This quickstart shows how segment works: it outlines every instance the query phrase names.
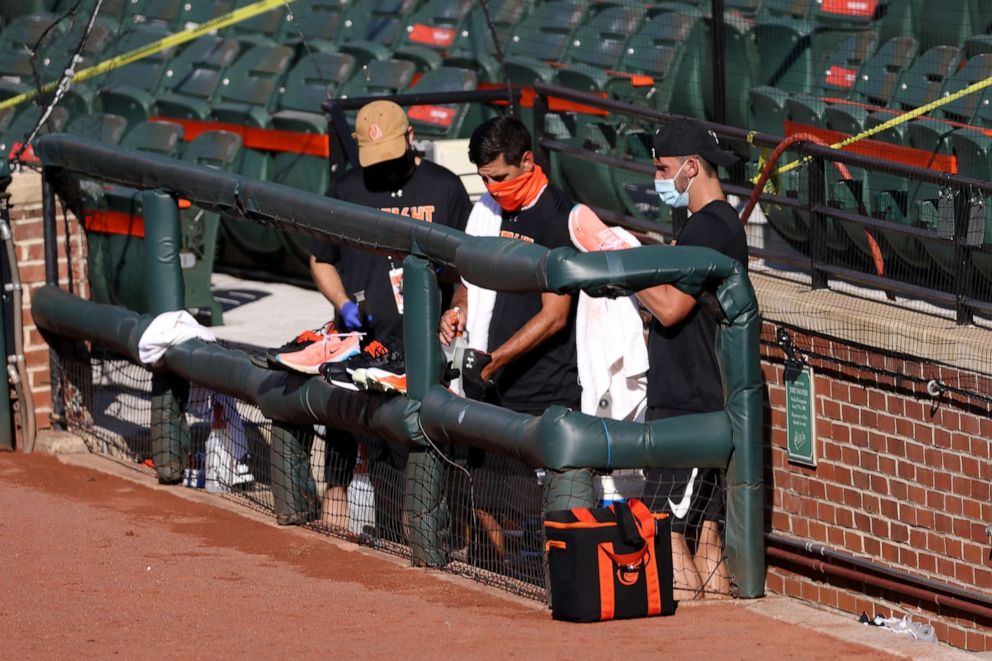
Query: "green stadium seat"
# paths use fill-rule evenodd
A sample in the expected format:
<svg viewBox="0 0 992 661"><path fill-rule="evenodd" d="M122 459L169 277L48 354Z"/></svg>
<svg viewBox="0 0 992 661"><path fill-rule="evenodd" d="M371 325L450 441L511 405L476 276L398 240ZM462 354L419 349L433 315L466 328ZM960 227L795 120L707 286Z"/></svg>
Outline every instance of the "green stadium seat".
<svg viewBox="0 0 992 661"><path fill-rule="evenodd" d="M294 3L289 7L292 20L288 20L282 42L287 45L299 45L305 40L312 50L335 51L337 47L335 41L339 35L344 14L351 4L348 0L311 0L304 3Z"/></svg>
<svg viewBox="0 0 992 661"><path fill-rule="evenodd" d="M918 35L921 51L925 52L937 46L945 46L960 47L967 38L977 31L973 29L971 0L924 0L922 7Z"/></svg>
<svg viewBox="0 0 992 661"><path fill-rule="evenodd" d="M127 13L134 23L155 25L167 28L171 31L180 30L184 11L184 0L133 0L127 9Z"/></svg>
<svg viewBox="0 0 992 661"><path fill-rule="evenodd" d="M354 55L360 65L373 60L383 60L392 58L391 47L400 35L405 21L416 5L416 0L363 0L352 5L341 21L337 42L340 50Z"/></svg>
<svg viewBox="0 0 992 661"><path fill-rule="evenodd" d="M394 57L418 62L420 69L437 68L439 64L436 59L445 54L455 41L461 27L465 23L474 4L471 0L429 0L408 18L394 49Z"/></svg>
<svg viewBox="0 0 992 661"><path fill-rule="evenodd" d="M56 24L56 16L47 11L19 16L10 20L0 35L0 49L25 50L30 51L39 41L43 35L52 25L57 24L52 29L56 36L64 31L67 26L63 23Z"/></svg>
<svg viewBox="0 0 992 661"><path fill-rule="evenodd" d="M710 19L705 18L695 24L695 29L691 31L685 48L687 52L678 71L677 81L683 91L676 95L676 101L672 106L679 113L697 117L715 119L713 91L712 34ZM725 28L725 115L726 123L737 126L743 126L748 120L750 106L748 92L755 84L754 80L757 58L757 52L753 34L747 26L727 24ZM705 115L701 115L695 101L700 94ZM679 98L685 103L680 106L677 102Z"/></svg>
<svg viewBox="0 0 992 661"><path fill-rule="evenodd" d="M275 104L280 88L279 83L288 70L294 54L291 47L259 45L251 48L237 59L226 71L216 95L211 114L213 119L222 122L266 127L270 121L269 112Z"/></svg>
<svg viewBox="0 0 992 661"><path fill-rule="evenodd" d="M955 46L937 46L922 53L916 61L900 77L888 107L903 110L910 110L935 100L939 96L945 80L953 71L960 51Z"/></svg>
<svg viewBox="0 0 992 661"><path fill-rule="evenodd" d="M788 93L810 91L811 55L810 51L812 26L808 21L790 16L773 16L761 15L754 25L752 30L757 48L757 58L756 81L758 85L768 85L782 89Z"/></svg>
<svg viewBox="0 0 992 661"><path fill-rule="evenodd" d="M529 86L537 79L551 81L554 73L551 63L561 61L572 40L572 36L581 23L587 10L585 3L570 0L549 0L534 9L514 31L504 48L506 55L505 76L513 82Z"/></svg>
<svg viewBox="0 0 992 661"><path fill-rule="evenodd" d="M177 19L176 29L181 30L200 25L229 12L236 6L233 0L212 0L208 2L185 2Z"/></svg>
<svg viewBox="0 0 992 661"><path fill-rule="evenodd" d="M438 139L450 139L469 136L472 130L490 115L482 104L467 104L420 105L408 107L408 116L416 135ZM476 74L471 70L447 67L426 72L410 91L418 93L469 91L477 89L478 83Z"/></svg>
<svg viewBox="0 0 992 661"><path fill-rule="evenodd" d="M72 118L66 126L66 132L82 136L110 144L119 144L127 129L127 119L118 115L103 112L90 115L83 115Z"/></svg>
<svg viewBox="0 0 992 661"><path fill-rule="evenodd" d="M501 67L496 56L496 51L483 8L477 5L470 14L458 32L445 58L445 65L476 70L484 81L495 82L502 80ZM530 9L529 0L497 0L489 4L489 10L495 32L501 47L505 47L513 29L524 19Z"/></svg>
<svg viewBox="0 0 992 661"><path fill-rule="evenodd" d="M968 59L961 68L955 71L946 78L940 94L945 97L952 95L976 83L988 79L992 74L992 54L981 54ZM933 111L930 116L966 123L971 122L975 115L980 105L989 105L992 92L986 88L979 93L968 94L956 100L950 102Z"/></svg>
<svg viewBox="0 0 992 661"><path fill-rule="evenodd" d="M0 158L5 160L11 156L14 149L29 137L41 115L42 109L36 106L28 106L16 114L7 127L0 136ZM51 133L57 133L62 131L68 120L69 114L66 109L56 106L47 120L38 131L36 138Z"/></svg>
<svg viewBox="0 0 992 661"><path fill-rule="evenodd" d="M614 76L608 83L606 88L610 95L630 103L648 105L661 109L669 109L676 89L685 89L675 74L679 69L685 57L684 44L702 15L698 10L688 9L675 12L664 12L649 18L632 36L624 48L624 53L617 67L618 72L627 76ZM648 78L642 85L632 74ZM698 89L694 93L698 98Z"/></svg>
<svg viewBox="0 0 992 661"><path fill-rule="evenodd" d="M162 89L157 97L155 106L158 113L163 116L204 120L210 115L210 105L221 87L225 72L237 57L240 47L236 40L205 35L192 43L168 64L162 83Z"/></svg>
<svg viewBox="0 0 992 661"><path fill-rule="evenodd" d="M846 97L855 85L858 72L874 50L876 35L875 30L859 30L844 37L834 49L814 53L814 64L813 93L833 97Z"/></svg>
<svg viewBox="0 0 992 661"><path fill-rule="evenodd" d="M146 119L151 114L157 92L175 49L167 49L107 73L97 81L101 83L99 94L100 105L106 111L123 116L132 124L136 124ZM166 27L140 25L127 31L119 43L115 54L130 52L168 36L169 31Z"/></svg>
<svg viewBox="0 0 992 661"><path fill-rule="evenodd" d="M277 97L277 110L272 116L272 127L283 130L316 133L325 133L327 128L327 119L321 108L322 102L334 94L337 90L352 74L355 68L355 59L351 55L333 52L318 52L301 59L290 71L283 86L285 90Z"/></svg>
<svg viewBox="0 0 992 661"><path fill-rule="evenodd" d="M919 35L918 28L923 0L902 0L900 1L891 1L886 4L884 14L875 25L878 33L879 43L886 43L894 38Z"/></svg>
<svg viewBox="0 0 992 661"><path fill-rule="evenodd" d="M900 76L911 64L917 53L917 45L915 39L907 36L894 38L884 43L875 54L865 61L858 72L849 96L852 100L864 103L883 106L888 105L894 93Z"/></svg>
<svg viewBox="0 0 992 661"><path fill-rule="evenodd" d="M294 28L286 19L287 6L280 6L230 26L222 31L223 36L236 39L241 42L243 48L249 48L253 46L272 46L281 41L285 32L292 32ZM257 0L236 0L234 8L241 8L255 3Z"/></svg>
<svg viewBox="0 0 992 661"><path fill-rule="evenodd" d="M855 135L863 131L870 111L862 107L840 104L827 106L824 112L825 121L830 130L839 131L851 135Z"/></svg>
<svg viewBox="0 0 992 661"><path fill-rule="evenodd" d="M755 130L773 135L784 136L784 121L789 117L786 105L790 94L778 88L769 86L760 86L749 90L749 96L751 112L748 126Z"/></svg>
<svg viewBox="0 0 992 661"><path fill-rule="evenodd" d="M621 209L631 215L640 219L662 222L662 227L670 229L670 207L661 204L654 187L653 178L649 175L616 168L610 168L616 193L622 205ZM623 134L618 140L617 154L625 160L653 166L652 149L654 135L653 131L634 130Z"/></svg>
<svg viewBox="0 0 992 661"><path fill-rule="evenodd" d="M561 85L585 91L604 89L609 79L608 71L615 69L624 52L624 45L644 19L644 10L639 7L614 6L605 8L585 22L575 33L564 58L567 68L557 70L553 81Z"/></svg>
<svg viewBox="0 0 992 661"><path fill-rule="evenodd" d="M961 128L951 135L954 153L957 158L959 174L986 181L992 180L992 138L977 130L969 128ZM970 206L974 209L975 221L981 216L982 206L984 206L984 223L974 222L969 226L968 241L970 245L992 245L992 197L973 199ZM980 288L986 292L992 291L992 253L974 251L972 255L972 260L983 282Z"/></svg>
<svg viewBox="0 0 992 661"><path fill-rule="evenodd" d="M820 127L826 125L824 115L827 105L819 96L812 94L796 94L789 97L786 101L786 111L789 119L797 123Z"/></svg>
<svg viewBox="0 0 992 661"><path fill-rule="evenodd" d="M610 209L619 209L624 206L617 193L610 167L590 160L581 156L558 154L559 166L567 192L576 200L592 206ZM614 154L617 139L616 130L610 123L602 121L584 121L579 124L577 133L567 141L576 146L600 155L608 156Z"/></svg>
<svg viewBox="0 0 992 661"><path fill-rule="evenodd" d="M146 121L133 126L124 137L121 146L141 151L169 157L177 156L183 140L183 128L179 124L165 121Z"/></svg>
<svg viewBox="0 0 992 661"><path fill-rule="evenodd" d="M7 23L11 22L22 16L29 15L36 15L41 13L48 12L51 8L52 3L44 0L5 0L0 7L0 14Z"/></svg>
<svg viewBox="0 0 992 661"><path fill-rule="evenodd" d="M398 60L371 61L355 71L354 75L339 88L337 96L341 98L395 94L407 88L413 79L416 72L416 67L412 62Z"/></svg>

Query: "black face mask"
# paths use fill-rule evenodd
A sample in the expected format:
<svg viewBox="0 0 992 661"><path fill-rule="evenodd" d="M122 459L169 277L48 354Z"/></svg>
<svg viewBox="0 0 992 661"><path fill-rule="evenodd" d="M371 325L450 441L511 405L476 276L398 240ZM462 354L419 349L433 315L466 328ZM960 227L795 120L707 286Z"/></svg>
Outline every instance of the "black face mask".
<svg viewBox="0 0 992 661"><path fill-rule="evenodd" d="M394 191L402 188L411 177L415 168L415 155L413 150L409 150L401 157L363 168L363 174L367 188L371 191Z"/></svg>

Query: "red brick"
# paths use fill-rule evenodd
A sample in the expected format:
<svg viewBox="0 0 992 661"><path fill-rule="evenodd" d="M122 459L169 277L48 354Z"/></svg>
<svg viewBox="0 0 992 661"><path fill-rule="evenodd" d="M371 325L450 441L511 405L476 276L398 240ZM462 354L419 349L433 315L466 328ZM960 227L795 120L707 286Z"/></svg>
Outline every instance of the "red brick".
<svg viewBox="0 0 992 661"><path fill-rule="evenodd" d="M899 477L908 481L912 481L916 479L916 467L911 463L904 461L898 461L898 475Z"/></svg>
<svg viewBox="0 0 992 661"><path fill-rule="evenodd" d="M942 453L935 449L925 448L925 455L924 464L933 468L939 468L943 467L943 457Z"/></svg>
<svg viewBox="0 0 992 661"><path fill-rule="evenodd" d="M854 553L861 553L863 549L863 537L860 535L852 531L845 531L844 536L844 548Z"/></svg>
<svg viewBox="0 0 992 661"><path fill-rule="evenodd" d="M962 563L956 563L955 568L954 577L959 581L967 585L973 585L975 581L974 568L969 565Z"/></svg>
<svg viewBox="0 0 992 661"><path fill-rule="evenodd" d="M816 509L816 515L819 520L827 523L834 524L836 520L834 506L824 502L815 503Z"/></svg>
<svg viewBox="0 0 992 661"><path fill-rule="evenodd" d="M952 478L952 491L956 494L967 496L971 496L971 480L965 477L954 475Z"/></svg>
<svg viewBox="0 0 992 661"><path fill-rule="evenodd" d="M959 496L948 494L944 496L944 503L942 510L951 515L960 515L963 513L962 500Z"/></svg>
<svg viewBox="0 0 992 661"><path fill-rule="evenodd" d="M821 398L822 408L821 415L825 418L835 420L841 419L840 410L840 405L836 402L825 398Z"/></svg>
<svg viewBox="0 0 992 661"><path fill-rule="evenodd" d="M944 510L945 500L944 494L938 491L927 491L926 505L932 509L942 511Z"/></svg>
<svg viewBox="0 0 992 661"><path fill-rule="evenodd" d="M975 544L966 543L962 545L962 556L965 561L975 565L979 565L982 563L983 555L981 547Z"/></svg>
<svg viewBox="0 0 992 661"><path fill-rule="evenodd" d="M871 533L876 536L883 539L889 539L889 523L883 519L877 518L873 518L871 522ZM883 549L884 551L884 544Z"/></svg>
<svg viewBox="0 0 992 661"><path fill-rule="evenodd" d="M961 421L960 430L965 433L973 435L978 434L980 430L980 425L978 419L972 415L961 415Z"/></svg>
<svg viewBox="0 0 992 661"><path fill-rule="evenodd" d="M965 648L967 643L967 636L965 631L958 627L948 627L945 636L939 640L955 647Z"/></svg>
<svg viewBox="0 0 992 661"><path fill-rule="evenodd" d="M908 497L911 502L921 505L927 505L927 491L918 485L912 484L907 485L908 491Z"/></svg>
<svg viewBox="0 0 992 661"><path fill-rule="evenodd" d="M876 417L876 424L878 429L882 432L889 434L894 433L896 429L896 418L892 416L879 413Z"/></svg>
<svg viewBox="0 0 992 661"><path fill-rule="evenodd" d="M893 479L889 481L889 486L890 494L896 499L900 501L906 501L908 494L908 488L906 483L902 481Z"/></svg>
<svg viewBox="0 0 992 661"><path fill-rule="evenodd" d="M992 586L992 571L985 569L975 569L975 586L984 590L989 590Z"/></svg>
<svg viewBox="0 0 992 661"><path fill-rule="evenodd" d="M930 554L921 552L918 555L917 561L919 570L932 575L936 572L937 565L936 558Z"/></svg>
<svg viewBox="0 0 992 661"><path fill-rule="evenodd" d="M960 433L953 433L951 440L951 448L956 451L962 453L970 451L970 436Z"/></svg>
<svg viewBox="0 0 992 661"><path fill-rule="evenodd" d="M918 566L917 555L912 549L904 547L899 548L899 563L904 566L915 569Z"/></svg>
<svg viewBox="0 0 992 661"><path fill-rule="evenodd" d="M934 472L928 468L918 467L916 470L916 480L923 486L930 488L934 487Z"/></svg>
<svg viewBox="0 0 992 661"><path fill-rule="evenodd" d="M893 563L898 562L899 552L899 548L892 544L883 543L881 550L882 558L887 561ZM885 534L880 534L880 536L885 537Z"/></svg>
<svg viewBox="0 0 992 661"><path fill-rule="evenodd" d="M869 474L865 471L857 469L851 470L852 476L852 482L853 486L859 489L868 489L870 484L870 479Z"/></svg>
<svg viewBox="0 0 992 661"><path fill-rule="evenodd" d="M951 490L952 478L949 473L939 471L935 471L934 476L934 488L941 491L948 492Z"/></svg>
<svg viewBox="0 0 992 661"><path fill-rule="evenodd" d="M970 492L972 497L981 502L988 502L992 497L992 492L989 482L982 479L978 480L970 480ZM984 515L982 518L985 519Z"/></svg>

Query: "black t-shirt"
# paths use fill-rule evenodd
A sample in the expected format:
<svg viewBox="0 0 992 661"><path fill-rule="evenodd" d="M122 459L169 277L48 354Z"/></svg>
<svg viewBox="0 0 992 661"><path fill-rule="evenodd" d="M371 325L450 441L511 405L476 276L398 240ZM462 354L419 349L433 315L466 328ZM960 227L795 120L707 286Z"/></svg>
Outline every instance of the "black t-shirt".
<svg viewBox="0 0 992 661"><path fill-rule="evenodd" d="M652 319L649 338L648 406L659 408L681 410L688 412L708 412L722 410L724 406L723 388L715 351L716 320L698 304L682 322L672 327L665 327L656 319ZM676 238L676 245L708 247L737 260L746 268L748 263L746 236L735 209L724 200L716 200L692 215Z"/></svg>
<svg viewBox="0 0 992 661"><path fill-rule="evenodd" d="M575 407L579 405L581 395L576 364L574 319L575 305L573 301L568 323L562 331L505 367L496 377L501 405L512 410L536 413L553 404ZM549 248L571 246L567 223L572 204L562 191L549 184L533 206L514 213L503 212L500 236L524 240ZM497 292L488 339L489 351L496 350L542 309L541 292L516 293Z"/></svg>
<svg viewBox="0 0 992 661"><path fill-rule="evenodd" d="M461 180L450 171L424 159L400 190L377 189L376 182L366 180L365 171L358 168L350 170L333 180L327 193L329 197L428 222L435 222L463 231L472 206ZM333 264L338 271L349 299L355 300L357 292L364 291L367 311L374 319L366 330L375 338L396 343L402 343L402 317L399 313L389 278L389 270L402 267L402 260L361 250L318 241L311 243L311 252L318 261Z"/></svg>

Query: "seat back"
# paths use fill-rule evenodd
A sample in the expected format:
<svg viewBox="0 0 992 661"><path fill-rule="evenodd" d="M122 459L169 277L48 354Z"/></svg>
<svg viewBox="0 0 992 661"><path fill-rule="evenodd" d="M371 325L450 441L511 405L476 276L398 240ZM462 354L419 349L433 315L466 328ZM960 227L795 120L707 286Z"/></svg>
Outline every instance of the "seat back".
<svg viewBox="0 0 992 661"><path fill-rule="evenodd" d="M214 36L204 36L187 46L175 59L170 62L165 72L162 84L162 90L205 100L211 99L220 85L224 71L236 58L240 47L237 41Z"/></svg>
<svg viewBox="0 0 992 661"><path fill-rule="evenodd" d="M917 44L914 38L906 36L893 38L887 42L863 64L858 73L850 93L850 99L877 105L887 105L892 97L899 79L905 69L910 66L917 53Z"/></svg>
<svg viewBox="0 0 992 661"><path fill-rule="evenodd" d="M66 132L82 136L110 144L119 144L127 128L127 121L124 117L108 113L96 113L91 115L84 115L76 118L69 122L66 128Z"/></svg>
<svg viewBox="0 0 992 661"><path fill-rule="evenodd" d="M453 138L461 136L463 126L469 125L469 130L483 121L483 109L480 104L443 104L445 105L411 106L408 110L408 116L416 134L426 136ZM426 72L416 85L413 91L419 93L469 91L476 89L478 84L476 72L470 70L451 67L443 67ZM467 121L468 115L473 115L475 121Z"/></svg>
<svg viewBox="0 0 992 661"><path fill-rule="evenodd" d="M277 105L280 110L291 110L316 113L321 113L321 103L337 90L354 72L355 58L349 54L334 52L321 52L305 56L290 70L284 86L285 90L278 98Z"/></svg>
<svg viewBox="0 0 992 661"><path fill-rule="evenodd" d="M178 153L182 144L184 131L181 125L172 122L156 121L145 121L133 127L125 136L121 142L121 146L141 151L174 158Z"/></svg>
<svg viewBox="0 0 992 661"><path fill-rule="evenodd" d="M981 54L969 59L964 66L946 78L942 91L942 96L952 95L973 84L988 79L992 74L992 54ZM955 121L969 123L974 117L979 106L988 105L992 92L987 88L978 92L965 95L940 107L935 114L940 117Z"/></svg>
<svg viewBox="0 0 992 661"><path fill-rule="evenodd" d="M569 45L572 35L580 24L587 11L585 3L569 0L549 0L531 12L515 30L505 46L506 54L512 56L526 56L545 61L559 61Z"/></svg>
<svg viewBox="0 0 992 661"><path fill-rule="evenodd" d="M166 66L175 52L175 48L169 48L108 72L101 81L101 87L124 85L144 90L152 94L156 92L166 70ZM140 25L128 30L119 42L113 52L117 54L126 53L160 40L169 34L169 29L160 25Z"/></svg>
<svg viewBox="0 0 992 661"><path fill-rule="evenodd" d="M409 18L398 41L398 45L416 45L439 51L446 51L453 44L461 26L466 20L475 3L471 0L429 0Z"/></svg>
<svg viewBox="0 0 992 661"><path fill-rule="evenodd" d="M294 50L286 46L268 46L261 45L251 48L237 59L224 75L217 93L217 101L243 103L264 109L268 109L274 104L280 81L288 69L294 54Z"/></svg>
<svg viewBox="0 0 992 661"><path fill-rule="evenodd" d="M342 23L341 35L338 41L370 41L388 46L392 45L400 34L405 20L416 5L416 0L364 0L360 2L355 2L347 12Z"/></svg>
<svg viewBox="0 0 992 661"><path fill-rule="evenodd" d="M905 71L900 77L890 103L890 107L906 110L913 109L936 99L939 95L945 80L951 73L958 56L958 49L951 46L937 46L923 53L910 68Z"/></svg>
<svg viewBox="0 0 992 661"><path fill-rule="evenodd" d="M572 41L565 56L565 61L612 69L618 62L623 53L623 46L637 29L644 19L644 11L641 7L625 6L615 6L606 8L595 14L574 33Z"/></svg>

